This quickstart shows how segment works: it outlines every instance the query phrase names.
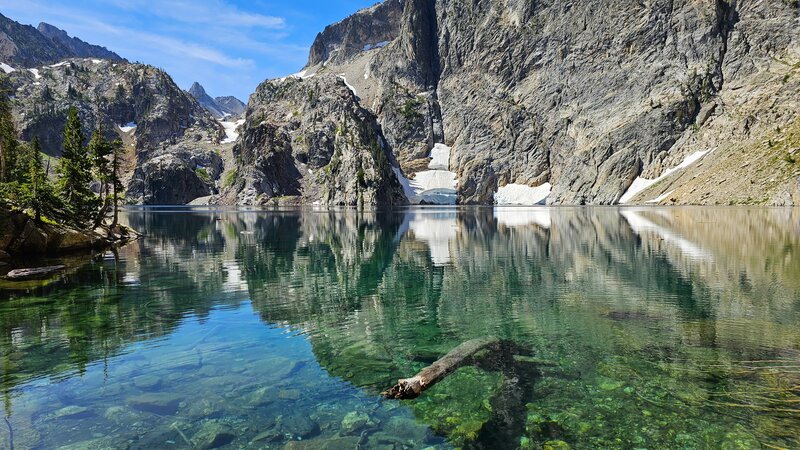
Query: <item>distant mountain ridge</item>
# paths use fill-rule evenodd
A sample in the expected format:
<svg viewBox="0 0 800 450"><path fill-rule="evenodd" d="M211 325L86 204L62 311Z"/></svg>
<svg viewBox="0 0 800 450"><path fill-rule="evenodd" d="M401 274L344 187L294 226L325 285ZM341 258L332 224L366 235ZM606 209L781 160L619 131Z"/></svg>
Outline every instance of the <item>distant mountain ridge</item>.
<svg viewBox="0 0 800 450"><path fill-rule="evenodd" d="M213 98L207 93L202 85L195 81L187 92L192 96L208 111L218 120L227 116L239 116L245 111L246 106L243 102L232 96L219 97Z"/></svg>
<svg viewBox="0 0 800 450"><path fill-rule="evenodd" d="M21 24L0 14L0 62L13 66L19 66L30 68L56 63L69 58L98 58L119 61L125 61L122 57L104 47L93 45L74 37L70 37L65 31L46 23L40 23L38 29L31 26Z"/></svg>
<svg viewBox="0 0 800 450"><path fill-rule="evenodd" d="M37 28L38 31L53 42L63 45L72 53L74 57L87 58L99 58L117 61L123 61L122 57L104 47L96 45L90 44L76 37L69 36L67 32L45 22L41 22Z"/></svg>

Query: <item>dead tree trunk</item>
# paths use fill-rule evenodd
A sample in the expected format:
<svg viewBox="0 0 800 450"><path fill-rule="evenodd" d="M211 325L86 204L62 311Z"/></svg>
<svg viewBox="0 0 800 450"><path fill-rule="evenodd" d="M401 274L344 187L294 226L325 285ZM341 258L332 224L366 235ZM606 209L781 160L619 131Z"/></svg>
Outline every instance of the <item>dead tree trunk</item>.
<svg viewBox="0 0 800 450"><path fill-rule="evenodd" d="M484 337L464 342L452 350L448 354L421 370L418 374L411 378L399 380L397 384L381 394L387 399L412 399L417 397L424 391L443 379L448 375L469 362L474 355L482 350L497 346L501 341L495 337Z"/></svg>

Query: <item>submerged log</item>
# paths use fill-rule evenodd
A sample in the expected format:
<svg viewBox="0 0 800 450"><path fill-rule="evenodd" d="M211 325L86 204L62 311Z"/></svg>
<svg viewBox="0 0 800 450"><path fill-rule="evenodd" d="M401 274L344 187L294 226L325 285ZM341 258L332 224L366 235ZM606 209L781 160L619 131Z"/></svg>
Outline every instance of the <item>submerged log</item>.
<svg viewBox="0 0 800 450"><path fill-rule="evenodd" d="M412 378L400 379L396 385L381 394L387 399L412 399L417 397L423 392L462 366L468 363L475 354L483 350L497 346L501 341L495 337L484 337L464 342L441 358L423 369Z"/></svg>
<svg viewBox="0 0 800 450"><path fill-rule="evenodd" d="M23 280L42 277L61 271L65 269L65 265L59 265L55 266L52 266L36 268L16 269L9 272L6 276L9 280Z"/></svg>

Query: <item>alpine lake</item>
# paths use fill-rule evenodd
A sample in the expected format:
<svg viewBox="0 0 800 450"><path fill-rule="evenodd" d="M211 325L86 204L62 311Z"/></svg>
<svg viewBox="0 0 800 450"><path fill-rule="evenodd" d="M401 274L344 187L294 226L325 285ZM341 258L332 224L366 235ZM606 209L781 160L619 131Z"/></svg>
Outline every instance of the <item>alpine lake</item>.
<svg viewBox="0 0 800 450"><path fill-rule="evenodd" d="M727 207L681 208L418 207L381 211L322 209L263 210L188 208L126 208L122 220L145 237L114 252L68 261L69 270L52 279L33 282L0 281L0 367L4 421L0 421L0 448L139 449L197 448L374 449L514 448L529 449L699 449L800 448L800 209ZM380 392L427 366L468 340L495 336L503 345L479 354L414 400L386 400Z"/></svg>

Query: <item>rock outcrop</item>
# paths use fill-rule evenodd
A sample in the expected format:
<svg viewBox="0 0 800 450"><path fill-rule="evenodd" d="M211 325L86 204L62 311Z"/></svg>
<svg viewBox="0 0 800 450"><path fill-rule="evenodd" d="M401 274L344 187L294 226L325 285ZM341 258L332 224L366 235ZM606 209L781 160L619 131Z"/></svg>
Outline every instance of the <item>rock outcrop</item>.
<svg viewBox="0 0 800 450"><path fill-rule="evenodd" d="M405 200L401 186L392 170L393 158L373 114L359 105L356 97L341 79L328 73L310 79L290 78L262 83L251 97L242 131L234 148L238 174L224 196L216 201L251 205L283 203L314 203L328 205L367 206L404 204Z"/></svg>
<svg viewBox="0 0 800 450"><path fill-rule="evenodd" d="M781 140L800 117L800 8L797 3L775 0L760 2L632 2L628 1L547 3L494 0L467 4L440 0L388 0L327 28L315 40L304 75L341 74L354 89L361 105L377 116L388 145L408 178L426 167L435 143L451 146L450 167L458 176L458 202L464 204L491 204L498 189L509 184L552 187L548 204L609 204L655 200L668 203L740 203L749 197L757 203L784 203L799 174L798 167L779 158L758 174L738 165L732 173L729 162L733 148L758 158L773 158L772 153L754 149L763 142ZM726 179L755 179L741 186L746 192L733 198L717 194L713 185L725 183ZM700 184L689 179L673 187L675 178L699 167L707 180ZM788 149L788 162L796 150Z"/></svg>
<svg viewBox="0 0 800 450"><path fill-rule="evenodd" d="M84 250L105 248L115 243L115 239L106 234L94 231L79 230L60 225L54 225L36 221L24 213L13 211L2 205L0 209L0 260L14 257L31 258L37 256L72 252ZM126 228L120 228L127 233Z"/></svg>

